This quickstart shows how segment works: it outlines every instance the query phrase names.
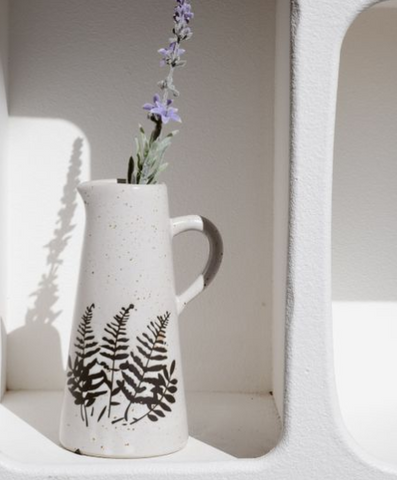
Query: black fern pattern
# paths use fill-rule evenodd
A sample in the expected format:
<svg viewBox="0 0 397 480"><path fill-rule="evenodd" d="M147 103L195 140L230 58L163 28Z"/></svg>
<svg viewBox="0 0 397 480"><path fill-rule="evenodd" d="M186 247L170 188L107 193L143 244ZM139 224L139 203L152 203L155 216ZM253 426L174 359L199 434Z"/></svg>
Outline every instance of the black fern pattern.
<svg viewBox="0 0 397 480"><path fill-rule="evenodd" d="M171 364L170 369L163 367L163 368L156 378L151 378L148 383L153 383L153 387L150 391L152 396L147 397L145 403L148 407L148 411L139 417L135 417L128 423L131 425L138 422L146 417L153 422L159 421L159 418L164 418L167 412L171 412L171 404L175 403L175 397L174 395L177 391L177 386L178 380L172 377L175 370L175 359ZM131 400L131 398L126 396L131 402L129 408L132 403L142 403L136 398ZM119 419L112 421L112 423L117 423Z"/></svg>
<svg viewBox="0 0 397 480"><path fill-rule="evenodd" d="M95 336L91 324L95 305L93 304L85 309L86 310L78 327L75 346L75 356L74 363L69 355L68 361L67 384L70 392L74 398L75 404L80 406L80 411L81 417L87 427L89 424L89 415L87 409L93 406L97 398L107 393L107 389L98 390L107 382L103 371L100 370L95 373L93 371L97 365L97 360L96 356L100 349L98 342L95 341Z"/></svg>
<svg viewBox="0 0 397 480"><path fill-rule="evenodd" d="M137 352L130 352L130 356L132 361L128 361L120 365L123 380L118 382L119 387L129 402L124 414L124 420L128 423L129 411L133 404L142 404L146 405L151 409L160 403L158 399L161 387L166 385L162 372L168 371L165 362L167 358L166 330L169 322L170 313L166 312L165 316L158 316L155 322L151 321L147 327L148 331L137 337L138 344L136 348ZM123 419L120 418L112 422L115 423ZM136 419L131 422L135 423Z"/></svg>
<svg viewBox="0 0 397 480"><path fill-rule="evenodd" d="M110 375L109 386L110 392L108 406L103 408L100 414L99 419L103 416L107 407L108 413L108 417L110 417L112 407L121 404L118 402L113 400L113 397L117 395L120 391L120 387L114 388L115 384L115 374L120 370L118 366L121 360L127 360L128 356L127 350L129 349L127 331L126 327L130 315L130 311L135 307L132 303L126 308L122 307L120 313L114 316L113 321L108 323L104 329L107 336L102 337L103 343L100 350L100 355L106 359L100 363Z"/></svg>
<svg viewBox="0 0 397 480"><path fill-rule="evenodd" d="M112 424L122 422L123 426L134 424L146 418L152 422L156 422L171 412L177 390L178 379L174 376L176 365L175 359L168 364L167 328L171 317L169 311L148 323L146 331L137 337L135 348L130 349L127 327L131 312L134 308L133 304L122 308L105 327L101 345L97 342L91 325L95 304L86 309L78 328L75 346L75 356L74 364L69 356L68 387L75 400L75 404L80 406L81 417L87 427L89 415L87 409L91 406L91 416L94 416L94 403L98 397L107 394L108 397L97 418L98 422L102 420L106 413L109 420L114 409ZM135 405L139 405L139 415L132 416Z"/></svg>

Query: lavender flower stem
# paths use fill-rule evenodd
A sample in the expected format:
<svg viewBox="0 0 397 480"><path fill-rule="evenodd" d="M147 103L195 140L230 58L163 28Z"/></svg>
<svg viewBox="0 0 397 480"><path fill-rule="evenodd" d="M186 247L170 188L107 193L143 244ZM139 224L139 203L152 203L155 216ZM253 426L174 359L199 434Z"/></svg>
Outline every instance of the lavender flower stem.
<svg viewBox="0 0 397 480"><path fill-rule="evenodd" d="M165 105L168 99L169 91L168 85L172 85L173 83L173 75L175 67L174 68L171 64L170 69L170 70L166 80L166 88L164 89L162 103Z"/></svg>
<svg viewBox="0 0 397 480"><path fill-rule="evenodd" d="M162 130L162 123L161 118L158 120L152 120L155 121L155 126L152 132L151 137L151 142L153 142L159 138L161 134Z"/></svg>
<svg viewBox="0 0 397 480"><path fill-rule="evenodd" d="M131 157L129 163L127 178L127 183L144 183L148 184L157 182L157 176L166 168L167 164L163 162L164 153L170 144L172 138L177 132L172 132L163 139L161 138L163 125L167 125L170 121L181 122L181 118L178 114L178 108L172 107L173 99L169 98L171 93L174 97L180 96L173 83L174 68L183 66L187 63L180 58L186 51L180 47L182 42L191 38L192 34L189 24L194 15L191 9L190 0L176 0L173 17L174 23L172 32L173 36L169 40L168 46L157 51L162 55L160 66L168 65L169 71L165 79L157 83L163 91L161 96L156 93L153 98L153 103L145 103L142 108L148 112L148 119L155 123L149 139L140 125L140 140L136 139L137 148L136 161Z"/></svg>

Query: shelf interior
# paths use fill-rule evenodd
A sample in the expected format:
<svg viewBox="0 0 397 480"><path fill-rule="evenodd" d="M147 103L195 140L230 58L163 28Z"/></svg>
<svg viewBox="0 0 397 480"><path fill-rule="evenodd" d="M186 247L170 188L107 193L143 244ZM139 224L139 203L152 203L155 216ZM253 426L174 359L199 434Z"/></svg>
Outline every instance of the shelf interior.
<svg viewBox="0 0 397 480"><path fill-rule="evenodd" d="M110 8L107 2L15 2L0 0L0 181L4 182L0 197L0 218L6 219L0 232L0 316L2 331L0 349L0 385L8 389L0 406L0 451L18 464L88 464L112 461L77 456L59 447L57 440L61 394L58 390L63 389L85 219L83 205L76 196L76 185L85 180L121 176L133 144L132 126L142 122L141 103L153 97L158 79L158 59L153 57L164 40L163 20L171 14L165 2L123 2ZM185 100L182 114L187 127L184 140L174 143L169 172L163 177L170 191L170 210L173 216L198 213L209 217L221 229L228 252L217 279L206 294L187 308L180 323L185 388L202 392L187 395L191 437L187 447L179 453L149 461L159 462L211 461L261 457L277 444L281 429L278 413L269 390L274 392L281 413L283 380L283 307L276 310L276 343L273 339L273 130L276 0L252 2L249 9L238 0L229 1L227 17L222 6L198 1L195 12L202 29L189 46L190 66L177 81ZM177 290L181 292L201 268L207 253L205 244L189 234L175 241L174 255ZM240 38L238 52L225 42L240 26L242 17L250 26ZM279 258L286 257L287 203L285 199L284 224ZM230 92L246 92L235 97L240 117L230 113ZM280 305L284 304L283 278L279 277L276 282ZM159 23L148 36L147 18ZM288 178L279 181L287 200ZM223 119L221 130L218 119L207 112L216 110ZM199 58L206 58L206 68L197 68ZM235 75L236 60L240 66L240 75ZM248 150L250 159L240 168ZM288 81L282 96L288 97ZM253 121L241 123L241 116Z"/></svg>
<svg viewBox="0 0 397 480"><path fill-rule="evenodd" d="M0 450L4 456L20 464L63 465L72 464L79 465L105 463L163 462L199 462L232 461L238 458L257 457L266 453L276 445L280 434L280 424L272 395L229 394L223 393L191 393L187 395L190 436L187 446L181 451L167 456L138 460L113 460L77 455L62 448L58 441L58 430L62 396L62 391L7 391L0 405Z"/></svg>

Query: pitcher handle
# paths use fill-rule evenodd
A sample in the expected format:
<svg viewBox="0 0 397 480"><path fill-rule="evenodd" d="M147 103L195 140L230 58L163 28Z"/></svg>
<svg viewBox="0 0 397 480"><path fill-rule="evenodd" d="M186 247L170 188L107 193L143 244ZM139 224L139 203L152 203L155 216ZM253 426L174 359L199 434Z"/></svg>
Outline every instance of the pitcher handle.
<svg viewBox="0 0 397 480"><path fill-rule="evenodd" d="M181 294L176 297L177 303L177 311L179 315L188 303L205 289L212 281L219 269L223 255L223 243L222 238L217 228L211 221L204 217L197 215L188 215L171 219L171 228L172 238L183 232L192 231L198 231L203 233L207 238L209 242L209 256L207 262L203 271L189 287Z"/></svg>

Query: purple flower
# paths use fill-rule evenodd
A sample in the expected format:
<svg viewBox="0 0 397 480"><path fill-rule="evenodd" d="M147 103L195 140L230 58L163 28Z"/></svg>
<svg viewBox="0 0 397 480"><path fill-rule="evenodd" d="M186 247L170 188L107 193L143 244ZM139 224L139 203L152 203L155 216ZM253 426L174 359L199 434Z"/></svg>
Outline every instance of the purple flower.
<svg viewBox="0 0 397 480"><path fill-rule="evenodd" d="M170 106L172 104L172 100L168 99L165 105L161 100L157 93L153 98L153 104L146 103L142 108L146 110L151 114L157 116L157 118L161 118L162 122L166 124L171 120L181 122L181 118L177 113L178 109L174 108Z"/></svg>
<svg viewBox="0 0 397 480"><path fill-rule="evenodd" d="M153 98L153 104L147 103L144 104L142 108L145 110L149 111L156 107L157 102L160 102L160 96L157 94L155 94Z"/></svg>
<svg viewBox="0 0 397 480"><path fill-rule="evenodd" d="M157 51L163 56L161 57L163 57L160 63L161 67L167 64L172 64L175 60L179 59L179 57L185 53L185 49L179 48L178 42L172 42L167 48L163 48Z"/></svg>
<svg viewBox="0 0 397 480"><path fill-rule="evenodd" d="M177 0L177 5L174 12L174 21L175 23L174 28L174 32L177 36L179 40L184 40L189 39L192 35L191 29L188 26L190 20L194 17L194 13L192 12L190 3L186 0Z"/></svg>
<svg viewBox="0 0 397 480"><path fill-rule="evenodd" d="M186 40L191 38L192 34L191 28L185 25L187 24L181 23L175 25L174 31L177 36L178 36L180 40Z"/></svg>
<svg viewBox="0 0 397 480"><path fill-rule="evenodd" d="M175 13L174 18L177 23L182 22L189 23L192 18L194 17L194 13L191 10L191 5L186 2L182 3L178 2L178 4L175 8Z"/></svg>

